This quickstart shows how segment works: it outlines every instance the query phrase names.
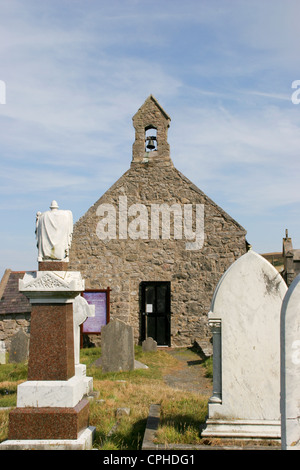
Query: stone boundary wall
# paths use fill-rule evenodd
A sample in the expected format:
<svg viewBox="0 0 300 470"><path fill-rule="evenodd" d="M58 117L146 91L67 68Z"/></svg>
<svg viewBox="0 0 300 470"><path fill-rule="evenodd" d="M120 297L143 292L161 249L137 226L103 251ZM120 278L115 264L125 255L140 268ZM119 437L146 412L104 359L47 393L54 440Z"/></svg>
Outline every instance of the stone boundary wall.
<svg viewBox="0 0 300 470"><path fill-rule="evenodd" d="M30 320L31 314L29 313L26 314L23 313L19 314L10 314L2 315L0 319L0 340L5 342L5 346L7 351L9 351L12 337L21 329L27 334L31 333L30 332Z"/></svg>

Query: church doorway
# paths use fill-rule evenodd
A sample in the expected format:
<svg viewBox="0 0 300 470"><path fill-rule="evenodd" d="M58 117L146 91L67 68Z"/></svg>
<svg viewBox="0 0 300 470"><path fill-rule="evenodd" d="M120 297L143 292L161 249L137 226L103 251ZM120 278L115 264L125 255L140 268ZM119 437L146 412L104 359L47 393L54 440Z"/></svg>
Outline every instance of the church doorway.
<svg viewBox="0 0 300 470"><path fill-rule="evenodd" d="M141 282L140 289L141 325L141 339L142 341L148 337L152 337L156 341L158 346L170 346L170 338L171 298L171 283L166 281L162 282L151 281L147 282Z"/></svg>

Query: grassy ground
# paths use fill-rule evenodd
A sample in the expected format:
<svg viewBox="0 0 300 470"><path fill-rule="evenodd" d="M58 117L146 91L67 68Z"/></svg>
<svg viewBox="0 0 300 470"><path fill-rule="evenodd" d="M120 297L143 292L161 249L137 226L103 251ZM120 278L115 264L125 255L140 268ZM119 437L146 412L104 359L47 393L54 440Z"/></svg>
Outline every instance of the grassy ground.
<svg viewBox="0 0 300 470"><path fill-rule="evenodd" d="M102 373L101 368L96 368L93 363L101 354L100 348L81 349L81 363L87 364L87 376L93 376L94 390L99 392L99 396L90 402L90 425L96 426L96 434L93 446L98 449L111 450L133 450L140 449L142 442L150 404L161 404L161 422L157 437L159 443L183 443L193 444L202 442L199 435L200 424L205 421L207 410L207 398L195 393L176 390L170 388L163 382L163 376L180 366L179 361L163 350L144 353L140 347L135 348L135 359L147 365L149 369L139 369L127 372L111 373ZM16 397L17 385L27 379L27 368L26 364L6 364L0 366L0 407L16 406ZM9 410L0 411L0 441L7 438ZM130 408L130 415L116 416L117 408Z"/></svg>

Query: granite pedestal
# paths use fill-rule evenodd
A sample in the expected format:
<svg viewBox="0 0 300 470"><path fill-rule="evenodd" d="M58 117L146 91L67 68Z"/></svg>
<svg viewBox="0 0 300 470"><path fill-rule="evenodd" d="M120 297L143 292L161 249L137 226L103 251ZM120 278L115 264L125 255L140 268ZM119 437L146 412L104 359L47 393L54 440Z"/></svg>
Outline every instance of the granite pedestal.
<svg viewBox="0 0 300 470"><path fill-rule="evenodd" d="M91 447L94 428L89 427L89 402L85 397L87 388L85 375L78 364L76 368L74 358L73 305L74 300L84 289L84 282L79 272L41 270L36 273L26 274L19 284L19 290L29 298L32 305L28 371L28 380L18 386L17 395L17 407L9 413L9 423L8 440L0 444L0 449L27 449L29 440L31 448L40 449L53 448L65 448L84 449ZM57 263L56 268L61 267Z"/></svg>

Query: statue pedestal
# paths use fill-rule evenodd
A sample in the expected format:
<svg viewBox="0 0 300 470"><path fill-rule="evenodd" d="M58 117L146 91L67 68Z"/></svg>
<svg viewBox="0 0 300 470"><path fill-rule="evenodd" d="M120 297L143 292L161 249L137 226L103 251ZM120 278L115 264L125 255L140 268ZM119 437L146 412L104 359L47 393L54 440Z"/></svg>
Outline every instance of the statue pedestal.
<svg viewBox="0 0 300 470"><path fill-rule="evenodd" d="M80 448L84 449L91 448L94 428L89 427L89 401L85 398L86 392L92 388L91 379L86 377L84 365L77 364L75 368L74 351L73 306L74 298L84 291L84 282L79 272L57 271L47 270L25 275L19 283L19 290L28 297L32 305L30 342L28 368L28 381L19 385L17 393L17 407L10 412L8 440L0 444L0 449L26 448L30 441L30 448L54 448Z"/></svg>

